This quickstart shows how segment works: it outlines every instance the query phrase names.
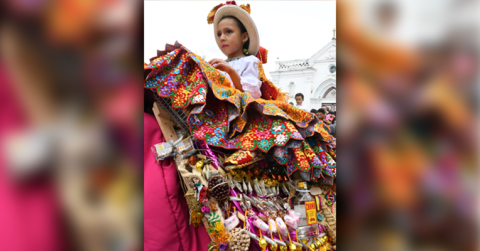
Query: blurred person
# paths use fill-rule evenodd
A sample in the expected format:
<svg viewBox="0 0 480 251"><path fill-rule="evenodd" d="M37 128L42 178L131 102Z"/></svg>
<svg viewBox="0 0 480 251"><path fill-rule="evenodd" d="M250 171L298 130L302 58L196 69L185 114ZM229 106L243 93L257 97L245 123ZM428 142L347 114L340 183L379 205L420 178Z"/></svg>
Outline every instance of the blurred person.
<svg viewBox="0 0 480 251"><path fill-rule="evenodd" d="M24 119L23 126L17 126L15 133L7 132L7 137L1 137L7 147L2 153L10 163L1 170L10 191L1 194L9 199L1 217L9 219L0 226L1 233L8 233L6 241L0 241L0 249L5 250L139 250L141 246L141 209L142 201L139 166L142 160L139 136L141 132L138 121L138 112L141 108L141 86L136 85L142 73L126 63L140 59L135 51L135 22L128 18L135 17L135 9L127 1L90 3L52 1L40 8L32 8L20 16L21 8L33 3L20 4L2 3L0 29L0 65L10 80L1 82L12 90L9 95L20 105ZM14 108L16 102L3 98L6 107ZM20 143L25 144L22 151L15 150ZM55 16L46 14L55 9ZM52 33L52 27L62 28ZM73 22L64 22L66 18ZM43 187L48 187L47 194ZM120 9L126 10L114 13Z"/></svg>
<svg viewBox="0 0 480 251"><path fill-rule="evenodd" d="M317 114L320 120L324 123L328 125L331 124L331 121L326 119L326 113L325 109L322 108L318 110Z"/></svg>
<svg viewBox="0 0 480 251"><path fill-rule="evenodd" d="M336 123L333 123L329 125L330 133L332 136L336 138Z"/></svg>
<svg viewBox="0 0 480 251"><path fill-rule="evenodd" d="M307 111L307 109L304 105L303 107L304 95L301 93L297 93L296 95L295 93L295 97L296 105L295 106L300 109Z"/></svg>
<svg viewBox="0 0 480 251"><path fill-rule="evenodd" d="M342 250L478 250L476 238L478 231L474 210L476 201L476 180L478 159L471 149L479 144L474 139L478 133L473 128L478 125L466 97L474 95L459 95L462 81L467 74L458 74L464 77L454 77L451 54L441 46L445 41L434 41L438 45L426 44L413 46L391 36L402 17L400 11L413 7L405 2L381 1L363 5L346 1L339 1L337 7L339 15L338 32L339 69L344 70L338 74L344 91L339 99L342 103L342 118L348 122L342 122L342 134L340 138L344 164L340 172L346 180L340 181L338 188L348 197L349 204L339 209L338 228L344 241L337 244L343 246ZM468 61L462 56L461 70L465 71L475 64L478 53L478 46L468 48ZM373 10L374 15L370 15L378 29L368 25L359 15L367 11L358 11L360 6ZM451 13L469 3L448 1L443 3ZM421 31L429 22L418 22L413 30L424 35L434 27ZM418 12L409 19L421 17L431 21L426 15L431 13ZM455 227L459 232L445 234L444 227ZM463 44L466 36L457 36L452 39ZM465 50L465 45L456 45L457 50ZM470 75L470 83L479 76ZM436 30L444 27L435 23ZM427 8L438 9L436 4ZM451 17L445 13L445 18Z"/></svg>

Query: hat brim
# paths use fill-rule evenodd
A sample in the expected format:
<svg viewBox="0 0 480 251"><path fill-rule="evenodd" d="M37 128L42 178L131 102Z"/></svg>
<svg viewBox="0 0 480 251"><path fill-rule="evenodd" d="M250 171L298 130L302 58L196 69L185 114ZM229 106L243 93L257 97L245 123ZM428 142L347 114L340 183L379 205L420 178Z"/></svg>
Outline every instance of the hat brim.
<svg viewBox="0 0 480 251"><path fill-rule="evenodd" d="M257 28L253 20L249 14L244 10L238 6L234 5L225 5L218 9L215 14L214 21L214 35L218 46L221 47L220 38L216 35L218 26L219 20L224 16L230 15L235 17L243 24L246 29L249 36L249 46L248 51L250 55L256 55L259 49L259 37Z"/></svg>

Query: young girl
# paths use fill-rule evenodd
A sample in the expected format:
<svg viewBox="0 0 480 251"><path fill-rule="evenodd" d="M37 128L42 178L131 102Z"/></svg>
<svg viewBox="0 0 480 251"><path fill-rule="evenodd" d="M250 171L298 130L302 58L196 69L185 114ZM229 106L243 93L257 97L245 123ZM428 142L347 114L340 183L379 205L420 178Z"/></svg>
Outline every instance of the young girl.
<svg viewBox="0 0 480 251"><path fill-rule="evenodd" d="M259 80L258 63L261 61L253 55L257 54L254 47L252 55L248 53L250 42L249 35L244 25L233 15L226 15L220 17L216 23L214 30L215 32L217 43L222 52L227 56L227 60L219 59L213 59L208 62L218 69L225 72L227 77L236 89L249 93L252 97L256 99L260 98L261 94L260 88L263 83ZM239 10L237 15L246 14ZM256 28L252 21L250 27ZM223 14L219 13L215 16L219 18L218 14Z"/></svg>
<svg viewBox="0 0 480 251"><path fill-rule="evenodd" d="M281 93L265 76L262 66L266 61L266 50L260 47L258 31L250 15L250 5L237 6L233 0L225 4L221 4L212 9L207 18L208 24L214 24L214 35L218 46L228 59L212 59L208 63L180 44L167 45L165 51L159 51L156 57L151 60L150 64L144 66L147 75L145 84L146 88L156 89L159 96L171 99L173 108L183 108L189 115L187 122L193 135L212 146L251 152L258 151L269 154L281 165L286 165L288 176L298 171L305 180L332 185L333 178L335 167L335 140L323 126L323 123L310 113L297 108L287 103L285 94Z"/></svg>

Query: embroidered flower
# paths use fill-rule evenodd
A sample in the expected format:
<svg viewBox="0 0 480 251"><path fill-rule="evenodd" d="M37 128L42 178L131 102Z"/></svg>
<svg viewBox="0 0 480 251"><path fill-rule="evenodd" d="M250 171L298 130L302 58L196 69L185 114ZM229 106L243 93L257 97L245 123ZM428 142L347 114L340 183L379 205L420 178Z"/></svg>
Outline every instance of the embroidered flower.
<svg viewBox="0 0 480 251"><path fill-rule="evenodd" d="M186 77L188 75L191 69L190 63L188 62L184 63L186 64L183 64L182 70L183 68L183 73Z"/></svg>
<svg viewBox="0 0 480 251"><path fill-rule="evenodd" d="M175 76L171 76L167 79L166 83L167 81L167 87L172 89L172 90L177 88L178 86L178 84L175 78L173 77Z"/></svg>
<svg viewBox="0 0 480 251"><path fill-rule="evenodd" d="M193 98L193 103L196 103L205 102L205 97L202 95L198 95Z"/></svg>
<svg viewBox="0 0 480 251"><path fill-rule="evenodd" d="M236 142L232 140L224 140L224 142L223 146L226 148L232 148L237 147L236 144Z"/></svg>
<svg viewBox="0 0 480 251"><path fill-rule="evenodd" d="M287 139L285 135L281 134L280 134L276 137L275 141L277 144L282 145L285 143L286 139Z"/></svg>
<svg viewBox="0 0 480 251"><path fill-rule="evenodd" d="M230 95L230 91L228 91L225 89L223 89L221 93L221 98L228 98Z"/></svg>
<svg viewBox="0 0 480 251"><path fill-rule="evenodd" d="M223 138L224 137L226 133L224 128L223 126L221 127L217 127L219 128L215 129L215 134L218 135L218 136Z"/></svg>
<svg viewBox="0 0 480 251"><path fill-rule="evenodd" d="M270 142L268 140L264 139L263 139L261 140L260 141L259 145L262 149L266 149L270 146Z"/></svg>
<svg viewBox="0 0 480 251"><path fill-rule="evenodd" d="M271 133L267 130L262 130L264 131L260 131L257 133L257 137L260 139L267 139L270 134Z"/></svg>
<svg viewBox="0 0 480 251"><path fill-rule="evenodd" d="M201 128L195 131L194 135L198 138L205 138L207 132L206 127L201 127Z"/></svg>
<svg viewBox="0 0 480 251"><path fill-rule="evenodd" d="M220 144L220 140L219 137L215 136L211 137L207 137L207 142L214 145L218 145Z"/></svg>
<svg viewBox="0 0 480 251"><path fill-rule="evenodd" d="M296 139L302 139L302 138L301 134L297 131L295 131L292 133L292 137Z"/></svg>
<svg viewBox="0 0 480 251"><path fill-rule="evenodd" d="M195 115L191 116L190 115L189 121L188 121L190 125L196 125L198 126L202 124L202 120L201 120Z"/></svg>
<svg viewBox="0 0 480 251"><path fill-rule="evenodd" d="M281 134L279 133L283 132L284 128L285 128L283 124L279 124L275 126L274 125L271 129L271 132L274 134Z"/></svg>
<svg viewBox="0 0 480 251"><path fill-rule="evenodd" d="M312 162L312 164L316 166L320 166L322 163L317 156L314 156Z"/></svg>

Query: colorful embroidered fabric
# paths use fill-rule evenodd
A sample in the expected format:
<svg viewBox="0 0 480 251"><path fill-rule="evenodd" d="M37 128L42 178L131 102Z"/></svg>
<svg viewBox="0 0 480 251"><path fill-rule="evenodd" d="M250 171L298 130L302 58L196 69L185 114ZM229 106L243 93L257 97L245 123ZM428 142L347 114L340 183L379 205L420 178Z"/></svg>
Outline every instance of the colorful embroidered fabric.
<svg viewBox="0 0 480 251"><path fill-rule="evenodd" d="M311 179L316 179L320 178L324 169L328 162L327 153L320 147L313 149L303 141L309 137L313 137L317 141L325 144L333 150L335 146L335 140L325 129L322 122L310 113L296 108L281 100L254 99L250 94L241 92L234 88L225 76L198 56L177 42L174 46L168 44L165 51L159 51L157 57L153 58L149 64L143 66L147 75L145 82L145 88L156 89L159 96L171 99L173 108L182 109L189 113L188 122L192 135L207 142L207 144L228 149L239 149L250 151L257 149L266 152L273 148L283 149L284 154L274 157L279 163L288 164L289 174L297 170L304 172L312 172Z"/></svg>

